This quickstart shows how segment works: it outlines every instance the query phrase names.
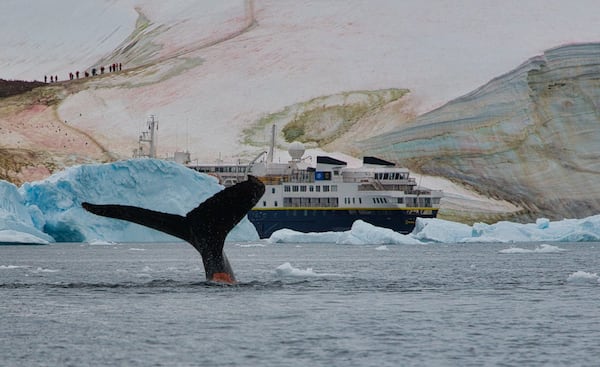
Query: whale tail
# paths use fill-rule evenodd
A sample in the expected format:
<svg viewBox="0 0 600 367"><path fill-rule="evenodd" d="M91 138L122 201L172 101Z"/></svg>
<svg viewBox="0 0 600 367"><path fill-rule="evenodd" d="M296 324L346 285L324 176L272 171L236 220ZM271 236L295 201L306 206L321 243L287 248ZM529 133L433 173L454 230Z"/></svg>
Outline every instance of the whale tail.
<svg viewBox="0 0 600 367"><path fill-rule="evenodd" d="M207 280L228 283L235 283L235 277L228 260L223 251L224 243L227 235L258 201L264 193L264 184L255 177L249 175L247 180L222 190L206 200L184 216L160 212L132 206L110 204L106 205L100 205L84 202L81 207L90 212L102 216L124 220L139 224L172 235L190 243L202 256Z"/></svg>

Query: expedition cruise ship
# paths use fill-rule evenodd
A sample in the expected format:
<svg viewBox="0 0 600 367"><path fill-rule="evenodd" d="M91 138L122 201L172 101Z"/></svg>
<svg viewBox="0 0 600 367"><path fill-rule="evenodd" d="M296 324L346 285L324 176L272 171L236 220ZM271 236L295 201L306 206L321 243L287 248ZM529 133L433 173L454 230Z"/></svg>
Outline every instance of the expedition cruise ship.
<svg viewBox="0 0 600 367"><path fill-rule="evenodd" d="M284 163L273 163L271 150L264 162L252 162L248 164L201 164L187 165L192 169L216 176L224 185L228 186L244 180L248 174L258 177L265 185L265 193L254 208L248 213L248 218L255 226L261 238L269 238L274 231L286 228L302 232L348 231L354 222L359 219L376 226L388 228L404 234L412 231L417 217L434 218L437 214L443 191L433 190L419 186L406 168L396 167L393 163L373 157L363 157L363 166L356 168L348 168L346 162L327 156L316 156L316 167L309 166L302 158L305 150L301 143L292 143L289 150L291 161Z"/></svg>

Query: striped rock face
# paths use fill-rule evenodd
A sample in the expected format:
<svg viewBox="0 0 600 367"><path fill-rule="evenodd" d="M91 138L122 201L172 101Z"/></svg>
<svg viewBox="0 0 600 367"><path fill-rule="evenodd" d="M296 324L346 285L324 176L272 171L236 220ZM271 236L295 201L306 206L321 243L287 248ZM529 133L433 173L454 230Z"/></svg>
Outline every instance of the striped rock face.
<svg viewBox="0 0 600 367"><path fill-rule="evenodd" d="M517 68L493 80L476 90L416 119L413 124L408 124L391 133L366 140L362 145L369 153L402 163L406 166L429 174L444 176L472 187L486 195L519 204L529 215L555 218L592 216L600 210L600 145L600 43L571 45L555 48L529 60Z"/></svg>

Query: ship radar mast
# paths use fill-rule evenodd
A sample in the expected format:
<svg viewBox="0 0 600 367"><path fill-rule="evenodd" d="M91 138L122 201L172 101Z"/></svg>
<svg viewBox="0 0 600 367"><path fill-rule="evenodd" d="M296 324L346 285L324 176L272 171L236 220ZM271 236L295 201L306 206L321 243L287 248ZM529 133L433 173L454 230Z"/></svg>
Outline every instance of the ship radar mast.
<svg viewBox="0 0 600 367"><path fill-rule="evenodd" d="M138 144L139 144L138 148L133 151L133 156L137 158L142 157L156 158L157 135L156 132L158 129L158 119L156 119L155 115L150 115L147 121L147 131L142 131L139 137ZM146 152L145 144L148 143L148 149Z"/></svg>

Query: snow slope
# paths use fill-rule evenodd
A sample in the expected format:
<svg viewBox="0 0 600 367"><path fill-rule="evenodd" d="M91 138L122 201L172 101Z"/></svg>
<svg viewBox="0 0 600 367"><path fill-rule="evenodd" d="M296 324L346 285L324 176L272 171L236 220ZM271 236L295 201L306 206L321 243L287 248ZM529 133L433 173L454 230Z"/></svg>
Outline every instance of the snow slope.
<svg viewBox="0 0 600 367"><path fill-rule="evenodd" d="M225 156L236 156L241 150L254 148L239 146L240 131L263 115L315 97L344 91L398 87L411 89L423 112L477 87L526 58L561 43L600 39L597 14L589 11L595 2L580 0L568 4L561 1L466 1L450 4L445 1L306 1L201 1L180 0L167 3L147 0L117 0L63 1L58 4L40 0L23 1L8 0L0 3L0 36L4 45L0 65L1 74L7 78L41 79L45 74L57 74L64 80L69 71L89 69L99 60L125 62L125 68L147 65L122 77L107 77L94 83L86 90L66 98L59 108L60 118L91 133L112 151L129 157L145 117L154 112L161 121L161 154L187 147L198 159L214 159L219 151ZM237 34L248 25L250 7L257 24L244 33ZM137 10L147 21L136 29ZM229 41L217 42L233 35L238 35ZM139 37L128 38L133 33Z"/></svg>

